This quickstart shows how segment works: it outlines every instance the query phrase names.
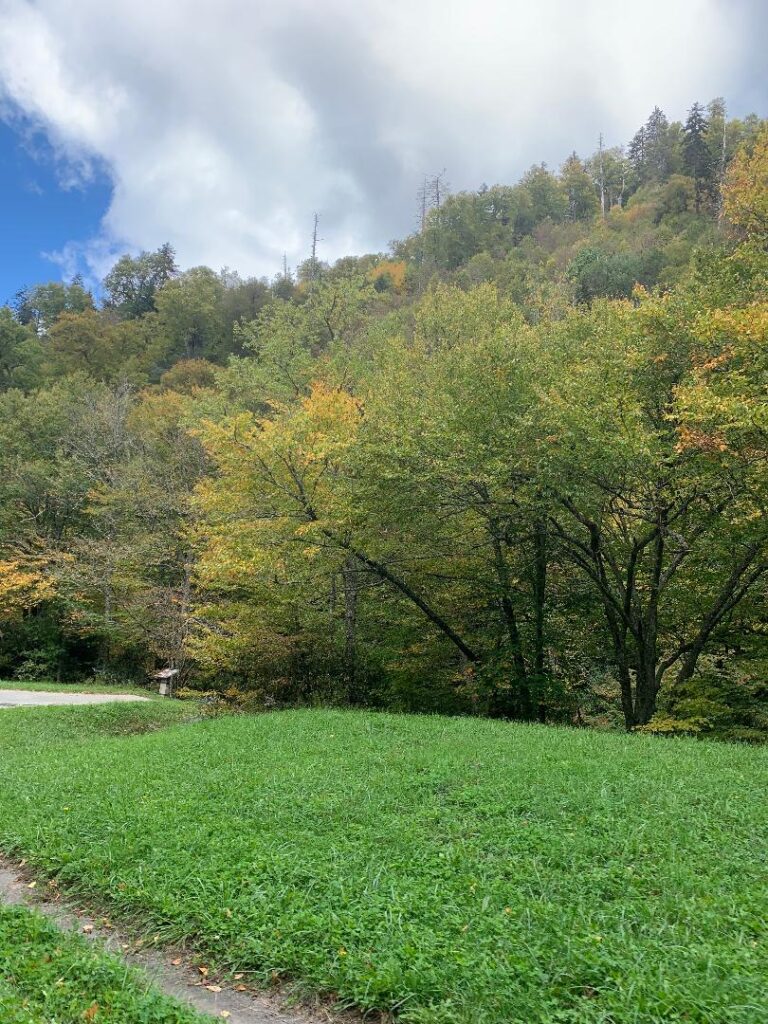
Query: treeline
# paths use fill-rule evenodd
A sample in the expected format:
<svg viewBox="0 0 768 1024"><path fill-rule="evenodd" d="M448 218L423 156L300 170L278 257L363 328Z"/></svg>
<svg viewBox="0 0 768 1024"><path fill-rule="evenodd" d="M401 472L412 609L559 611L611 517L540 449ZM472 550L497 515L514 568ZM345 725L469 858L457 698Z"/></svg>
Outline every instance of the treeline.
<svg viewBox="0 0 768 1024"><path fill-rule="evenodd" d="M517 184L446 196L445 182L426 181L420 193L419 230L388 253L340 260L331 267L314 258L268 282L202 268L179 272L171 248L121 259L106 278L99 306L80 281L27 288L0 316L0 672L19 676L140 678L157 665L174 664L190 686L246 690L277 703L324 701L759 738L768 730L766 443L768 216L768 132L757 118L729 122L719 100L671 125L657 108L627 148L568 159L558 175L536 166Z"/></svg>

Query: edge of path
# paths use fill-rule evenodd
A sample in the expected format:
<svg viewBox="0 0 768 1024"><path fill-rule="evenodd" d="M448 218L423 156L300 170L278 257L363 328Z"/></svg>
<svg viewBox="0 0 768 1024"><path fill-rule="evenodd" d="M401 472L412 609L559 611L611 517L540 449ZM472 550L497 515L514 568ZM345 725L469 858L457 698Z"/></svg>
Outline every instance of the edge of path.
<svg viewBox="0 0 768 1024"><path fill-rule="evenodd" d="M333 1020L340 1022L341 1018L319 1007L311 1012L304 1009L287 1009L278 1003L279 996L270 996L250 989L240 982L230 983L207 974L193 964L188 951L145 948L142 939L122 931L107 918L94 916L80 911L61 897L54 883L46 883L23 873L23 862L16 866L7 858L0 856L0 902L9 905L24 906L42 913L49 918L63 931L76 932L99 945L130 968L144 974L151 985L182 1003L214 1018L227 1019L230 1024L319 1024ZM347 1016L347 1021L361 1019Z"/></svg>

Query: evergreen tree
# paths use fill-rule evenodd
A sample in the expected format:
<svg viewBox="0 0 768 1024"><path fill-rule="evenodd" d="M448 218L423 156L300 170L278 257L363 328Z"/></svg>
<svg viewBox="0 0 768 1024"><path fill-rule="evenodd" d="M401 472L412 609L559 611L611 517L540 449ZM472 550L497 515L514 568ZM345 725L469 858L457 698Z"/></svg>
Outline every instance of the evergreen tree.
<svg viewBox="0 0 768 1024"><path fill-rule="evenodd" d="M659 107L655 106L645 125L645 158L648 175L651 180L660 181L666 180L670 172L671 157L669 133L669 123L667 117Z"/></svg>
<svg viewBox="0 0 768 1024"><path fill-rule="evenodd" d="M646 130L645 126L641 126L634 136L629 144L627 155L637 186L644 184L647 179L646 148Z"/></svg>
<svg viewBox="0 0 768 1024"><path fill-rule="evenodd" d="M707 141L709 126L705 113L705 107L695 102L689 112L684 128L683 151L686 170L694 180L696 212L700 211L703 199L711 192L713 167L711 153Z"/></svg>

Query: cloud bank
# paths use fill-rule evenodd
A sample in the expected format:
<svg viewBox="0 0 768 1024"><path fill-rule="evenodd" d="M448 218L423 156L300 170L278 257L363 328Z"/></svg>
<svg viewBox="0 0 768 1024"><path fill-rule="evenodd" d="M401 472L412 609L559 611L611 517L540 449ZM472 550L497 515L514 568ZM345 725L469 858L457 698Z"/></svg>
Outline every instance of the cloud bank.
<svg viewBox="0 0 768 1024"><path fill-rule="evenodd" d="M273 275L286 251L292 264L308 255L313 212L319 211L322 258L381 249L413 228L416 189L423 174L446 168L454 189L515 180L534 161L560 162L574 147L588 154L602 131L608 144L625 142L655 103L678 118L692 102L725 94L734 113L767 112L760 49L768 28L763 0L648 0L640 7L599 0L355 0L79 0L0 0L0 95L6 109L43 130L71 173L86 179L93 164L107 169L114 192L98 238L74 239L58 259L68 270L85 259L98 272L115 252L173 243L183 265L229 266L245 273Z"/></svg>

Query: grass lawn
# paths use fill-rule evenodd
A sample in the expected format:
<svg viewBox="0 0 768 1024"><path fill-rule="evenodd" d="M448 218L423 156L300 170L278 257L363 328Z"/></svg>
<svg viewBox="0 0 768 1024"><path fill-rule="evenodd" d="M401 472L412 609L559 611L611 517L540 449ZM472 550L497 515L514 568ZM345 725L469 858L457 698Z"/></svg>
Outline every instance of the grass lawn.
<svg viewBox="0 0 768 1024"><path fill-rule="evenodd" d="M200 1016L152 990L140 975L127 969L120 961L94 947L80 936L62 933L39 913L20 907L0 907L0 1020L5 1024L73 1024L87 1021L115 1024L200 1024L213 1018Z"/></svg>
<svg viewBox="0 0 768 1024"><path fill-rule="evenodd" d="M172 725L185 706L168 702L131 706L0 711L0 848L22 855L69 890L115 914L141 917L148 930L168 940L189 939L219 970L248 971L257 982L291 981L363 1008L395 1009L408 1024L763 1024L768 1021L768 882L766 874L768 750L473 720L330 711L296 711Z"/></svg>

